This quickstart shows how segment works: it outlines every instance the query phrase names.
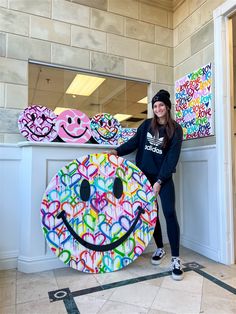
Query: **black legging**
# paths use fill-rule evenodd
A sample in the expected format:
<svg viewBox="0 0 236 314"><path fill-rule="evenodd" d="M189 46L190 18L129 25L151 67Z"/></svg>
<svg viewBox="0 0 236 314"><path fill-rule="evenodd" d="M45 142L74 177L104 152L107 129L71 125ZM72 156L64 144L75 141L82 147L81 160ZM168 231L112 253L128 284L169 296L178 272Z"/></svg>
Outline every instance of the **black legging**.
<svg viewBox="0 0 236 314"><path fill-rule="evenodd" d="M171 251L172 256L179 256L180 229L179 226L176 214L175 205L175 191L174 184L172 178L165 182L162 186L159 194L161 201L162 207L166 222L168 238L170 243ZM163 242L160 221L157 215L157 220L153 236L156 244L158 248L163 248ZM149 177L152 186L155 182Z"/></svg>

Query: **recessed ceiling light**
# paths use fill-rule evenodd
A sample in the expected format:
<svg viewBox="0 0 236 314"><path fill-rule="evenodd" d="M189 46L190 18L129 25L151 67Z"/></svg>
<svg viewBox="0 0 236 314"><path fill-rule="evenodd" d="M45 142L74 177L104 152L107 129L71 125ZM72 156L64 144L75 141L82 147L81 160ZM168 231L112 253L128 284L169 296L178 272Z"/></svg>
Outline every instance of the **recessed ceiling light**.
<svg viewBox="0 0 236 314"><path fill-rule="evenodd" d="M77 74L66 91L66 94L80 95L85 96L90 96L105 80L105 78L98 77L80 74Z"/></svg>

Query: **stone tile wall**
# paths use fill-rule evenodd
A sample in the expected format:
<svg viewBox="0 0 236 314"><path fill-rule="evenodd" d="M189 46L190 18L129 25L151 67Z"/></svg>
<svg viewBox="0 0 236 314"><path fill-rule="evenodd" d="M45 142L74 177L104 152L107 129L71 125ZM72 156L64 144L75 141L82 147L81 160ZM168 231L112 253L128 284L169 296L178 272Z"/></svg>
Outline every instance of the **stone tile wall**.
<svg viewBox="0 0 236 314"><path fill-rule="evenodd" d="M18 114L28 105L28 59L76 67L86 70L92 70L110 74L126 76L150 81L149 98L153 95L158 88L166 88L173 93L173 13L156 5L149 5L139 0L71 0L37 0L33 1L25 0L0 0L0 117L1 121L0 128L0 142L15 142L25 139L19 135L17 124Z"/></svg>
<svg viewBox="0 0 236 314"><path fill-rule="evenodd" d="M212 15L214 9L226 0L189 0L181 1L175 12L153 4L148 6L147 1L137 0L37 0L33 1L25 0L0 0L0 118L5 121L0 125L0 142L17 142L20 138L16 121L17 114L28 104L28 59L76 67L110 74L126 76L141 79L150 80L149 99L160 88L165 88L170 91L173 99L173 86L175 80L209 62L213 62L214 54L213 22Z"/></svg>
<svg viewBox="0 0 236 314"><path fill-rule="evenodd" d="M226 0L185 0L176 10L173 15L173 50L174 56L173 60L174 64L173 83L180 78L189 73L210 62L213 64L213 76L214 74L214 34L213 11ZM215 136L209 137L197 139L184 142L184 147L190 147L207 145L211 144L215 144L216 139ZM214 96L213 98L213 116L214 114ZM214 79L213 81L213 95L214 93Z"/></svg>

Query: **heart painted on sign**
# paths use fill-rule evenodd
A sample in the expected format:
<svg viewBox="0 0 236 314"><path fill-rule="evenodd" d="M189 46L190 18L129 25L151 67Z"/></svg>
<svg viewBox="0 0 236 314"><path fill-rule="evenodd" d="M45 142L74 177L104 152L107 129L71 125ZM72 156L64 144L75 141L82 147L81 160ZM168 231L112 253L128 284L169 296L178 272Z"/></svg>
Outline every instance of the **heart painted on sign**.
<svg viewBox="0 0 236 314"><path fill-rule="evenodd" d="M58 256L62 261L66 264L70 261L71 253L69 250L64 250L60 252Z"/></svg>
<svg viewBox="0 0 236 314"><path fill-rule="evenodd" d="M116 256L115 259L112 258L108 255L104 255L102 260L108 272L111 272L115 270L120 268L122 264L122 260L120 256Z"/></svg>
<svg viewBox="0 0 236 314"><path fill-rule="evenodd" d="M83 217L83 221L88 228L94 232L96 224L96 218L92 216L92 215L88 213L89 214L85 214Z"/></svg>
<svg viewBox="0 0 236 314"><path fill-rule="evenodd" d="M95 260L97 256L96 257L96 253L95 251L91 252L86 250L87 251L82 251L80 255L80 259L84 260L85 262L85 269L90 270L88 271L93 272L93 266L95 262Z"/></svg>
<svg viewBox="0 0 236 314"><path fill-rule="evenodd" d="M78 166L78 170L80 174L87 179L91 179L97 174L98 170L98 166L91 164L90 164L87 166L83 164L81 164Z"/></svg>
<svg viewBox="0 0 236 314"><path fill-rule="evenodd" d="M61 219L57 219L56 216L51 213L45 213L42 218L42 224L49 230L54 230L60 226L62 225L63 221Z"/></svg>
<svg viewBox="0 0 236 314"><path fill-rule="evenodd" d="M146 222L149 224L154 225L155 225L157 217L157 211L155 210L147 211L149 210L145 209L145 213L143 214L141 214L141 218Z"/></svg>
<svg viewBox="0 0 236 314"><path fill-rule="evenodd" d="M114 178L110 177L106 178L98 177L94 179L95 183L95 186L96 184L97 188L106 193L107 191L111 190L114 182Z"/></svg>
<svg viewBox="0 0 236 314"><path fill-rule="evenodd" d="M126 231L127 231L129 230L132 223L130 219L129 218L125 216L121 216L119 219L119 223L122 228Z"/></svg>
<svg viewBox="0 0 236 314"><path fill-rule="evenodd" d="M56 200L57 201L47 202L48 201L42 202L41 212L44 214L45 213L50 213L54 215L57 213L60 208L60 202Z"/></svg>
<svg viewBox="0 0 236 314"><path fill-rule="evenodd" d="M106 241L106 236L104 234L100 233L96 234L96 236L92 235L94 234L88 233L84 233L82 237L85 240L89 243L91 243L97 245L103 245Z"/></svg>
<svg viewBox="0 0 236 314"><path fill-rule="evenodd" d="M99 225L99 229L108 239L112 240L112 238L116 236L122 229L122 228L119 222L115 222L115 223L111 225L105 222L104 222Z"/></svg>
<svg viewBox="0 0 236 314"><path fill-rule="evenodd" d="M65 166L64 170L65 169L67 170L67 174L71 176L76 172L77 172L78 168L78 163L75 161L72 162L66 166Z"/></svg>
<svg viewBox="0 0 236 314"><path fill-rule="evenodd" d="M132 175L132 177L137 183L143 187L144 183L144 182L146 178L144 174L140 172L134 172Z"/></svg>
<svg viewBox="0 0 236 314"><path fill-rule="evenodd" d="M50 231L46 234L46 238L51 245L55 248L59 248L60 242L58 237L58 233L57 235L56 231L52 230Z"/></svg>
<svg viewBox="0 0 236 314"><path fill-rule="evenodd" d="M139 198L140 199L146 203L147 203L147 198L146 193L142 190L138 190L137 193L137 195Z"/></svg>
<svg viewBox="0 0 236 314"><path fill-rule="evenodd" d="M125 256L129 256L134 255L134 252L135 242L134 238L130 236L126 241L121 244L121 245L114 249L115 252L124 257Z"/></svg>
<svg viewBox="0 0 236 314"><path fill-rule="evenodd" d="M64 190L63 190L60 192L54 189L55 190L51 190L48 194L48 197L50 201L52 201L56 200L60 202L63 202L70 198L71 194L71 189L67 188Z"/></svg>
<svg viewBox="0 0 236 314"><path fill-rule="evenodd" d="M94 210L98 213L98 212L102 212L105 207L107 206L108 202L106 199L102 198L95 198L91 199L91 205Z"/></svg>
<svg viewBox="0 0 236 314"><path fill-rule="evenodd" d="M109 159L110 163L116 167L118 167L119 163L119 157L118 157L114 155L110 155L109 153L108 157L108 161Z"/></svg>

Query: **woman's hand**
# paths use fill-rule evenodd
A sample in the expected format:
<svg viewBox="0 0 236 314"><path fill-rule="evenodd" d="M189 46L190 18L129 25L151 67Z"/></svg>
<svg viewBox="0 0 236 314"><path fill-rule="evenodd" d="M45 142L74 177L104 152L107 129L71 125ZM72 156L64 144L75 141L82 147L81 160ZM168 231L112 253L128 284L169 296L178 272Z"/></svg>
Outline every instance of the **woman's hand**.
<svg viewBox="0 0 236 314"><path fill-rule="evenodd" d="M117 151L114 149L110 151L109 154L117 156Z"/></svg>
<svg viewBox="0 0 236 314"><path fill-rule="evenodd" d="M160 191L161 187L160 183L156 182L153 186L153 190L156 195L158 195Z"/></svg>

